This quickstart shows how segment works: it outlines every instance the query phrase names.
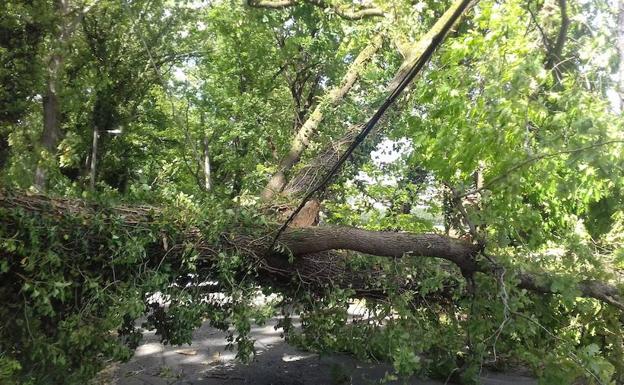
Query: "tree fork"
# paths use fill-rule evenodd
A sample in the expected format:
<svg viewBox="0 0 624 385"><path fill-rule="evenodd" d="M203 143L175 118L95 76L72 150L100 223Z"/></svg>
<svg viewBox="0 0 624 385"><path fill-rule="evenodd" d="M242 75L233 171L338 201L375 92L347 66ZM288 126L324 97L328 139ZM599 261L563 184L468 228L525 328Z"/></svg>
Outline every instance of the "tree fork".
<svg viewBox="0 0 624 385"><path fill-rule="evenodd" d="M326 96L326 100L321 101L307 119L298 131L291 143L290 149L281 161L275 174L271 177L261 195L263 199L267 200L271 198L276 194L282 191L286 183L286 175L300 159L303 153L309 145L311 136L315 134L324 117L327 109L336 107L345 97L357 81L360 76L364 66L375 54L380 48L383 42L383 35L379 34L373 38L370 44L360 52L348 69L341 82L340 86L333 88Z"/></svg>

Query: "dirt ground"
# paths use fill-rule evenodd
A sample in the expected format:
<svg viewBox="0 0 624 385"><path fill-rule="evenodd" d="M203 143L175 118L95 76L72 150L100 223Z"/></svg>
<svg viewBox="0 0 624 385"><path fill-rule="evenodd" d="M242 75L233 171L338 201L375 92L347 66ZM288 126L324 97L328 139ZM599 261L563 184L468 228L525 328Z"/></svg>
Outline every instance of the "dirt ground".
<svg viewBox="0 0 624 385"><path fill-rule="evenodd" d="M280 331L273 328L278 320L274 319L265 326L252 328L252 335L256 342L257 355L254 361L247 365L238 362L234 359L235 353L226 349L225 333L213 328L206 324L195 332L193 342L190 346L163 346L153 333L145 333L143 341L132 360L124 364L111 367L100 376L98 383L113 385L240 385L244 384L267 385L313 385L379 384L387 373L392 373L392 367L384 364L362 362L346 355L336 354L324 356L302 351L287 344L280 337ZM533 385L537 383L535 379L517 374L484 373L482 381L483 385ZM387 382L388 384L443 385L444 383L415 377L398 381Z"/></svg>

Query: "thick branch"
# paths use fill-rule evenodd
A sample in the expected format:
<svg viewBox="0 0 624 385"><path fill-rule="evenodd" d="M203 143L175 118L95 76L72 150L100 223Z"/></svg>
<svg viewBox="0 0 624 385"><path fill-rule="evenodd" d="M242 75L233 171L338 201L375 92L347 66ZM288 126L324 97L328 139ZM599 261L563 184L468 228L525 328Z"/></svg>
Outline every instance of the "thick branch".
<svg viewBox="0 0 624 385"><path fill-rule="evenodd" d="M326 226L297 229L285 232L281 240L291 251L296 256L303 257L307 254L322 252L339 249L355 251L372 255L399 258L404 256L425 257L433 257L447 260L456 264L465 275L479 272L492 275L496 270L490 265L477 263L474 258L479 251L476 246L457 239L435 234L415 234L395 232L372 231L346 227L337 227ZM581 297L592 298L611 305L624 311L624 299L616 287L607 283L595 280L583 280L575 286ZM519 272L517 276L519 280L519 287L536 293L549 294L558 294L552 288L553 276L545 273L535 274Z"/></svg>
<svg viewBox="0 0 624 385"><path fill-rule="evenodd" d="M470 274L478 272L490 274L495 270L489 265L477 263L474 258L478 252L478 247L460 240L436 234L416 234L396 232L372 231L348 227L340 227L325 226L304 228L286 231L280 240L297 256L339 249L355 251L372 255L399 258L405 256L441 258L452 262L459 267L464 274ZM617 288L604 282L593 280L583 280L576 287L582 297L593 298L616 307L624 311L624 302ZM547 294L557 294L552 289L553 276L545 274L537 275L524 272L518 273L519 287L538 293Z"/></svg>
<svg viewBox="0 0 624 385"><path fill-rule="evenodd" d="M624 300L619 293L618 288L600 281L592 280L584 280L578 283L576 288L580 293L582 297L591 298L607 303L624 311ZM535 275L527 273L518 273L519 287L535 292L544 294L555 293L552 289L553 276L543 275Z"/></svg>
<svg viewBox="0 0 624 385"><path fill-rule="evenodd" d="M419 40L406 54L403 62L395 74L392 81L388 84L388 90L391 91L397 88L404 80L414 66L421 62L424 55L433 43L442 41L447 33L451 30L452 26L460 17L465 11L469 7L470 1L455 1L447 10L436 22L430 30L423 36Z"/></svg>
<svg viewBox="0 0 624 385"><path fill-rule="evenodd" d="M405 255L425 257L434 257L449 260L468 272L473 272L478 269L473 257L479 252L475 246L459 240L435 234L414 234L397 232L373 231L349 227L322 226L303 228L288 231L280 238L280 242L286 245L295 256L338 249L355 251L371 255L400 258Z"/></svg>
<svg viewBox="0 0 624 385"><path fill-rule="evenodd" d="M262 0L248 0L248 5L256 8L279 9L296 6L296 5L304 3L313 5L325 9L331 8L335 14L342 18L349 20L357 20L374 17L384 17L385 13L381 9L374 7L367 7L356 10L351 10L335 5L331 5L321 0Z"/></svg>
<svg viewBox="0 0 624 385"><path fill-rule="evenodd" d="M566 0L558 0L560 10L561 22L556 41L552 47L547 47L548 51L548 58L546 64L546 68L554 71L556 76L560 79L561 71L557 67L562 61L562 54L567 35L570 22L567 13L567 5Z"/></svg>
<svg viewBox="0 0 624 385"><path fill-rule="evenodd" d="M330 144L326 148L300 169L291 177L284 189L285 195L292 196L302 194L306 194L313 189L340 159L340 155L355 139L360 131L360 125L350 127L342 137L337 140L332 140Z"/></svg>
<svg viewBox="0 0 624 385"><path fill-rule="evenodd" d="M281 192L286 183L285 174L298 162L306 148L309 146L309 139L317 130L324 116L327 109L337 106L340 101L344 98L353 86L359 77L366 62L370 60L374 54L378 51L381 46L383 39L381 35L375 37L367 47L363 49L350 66L342 80L341 85L331 90L324 101L318 105L298 131L293 139L288 153L281 161L276 172L270 179L262 193L261 197L266 200L271 198L277 193Z"/></svg>

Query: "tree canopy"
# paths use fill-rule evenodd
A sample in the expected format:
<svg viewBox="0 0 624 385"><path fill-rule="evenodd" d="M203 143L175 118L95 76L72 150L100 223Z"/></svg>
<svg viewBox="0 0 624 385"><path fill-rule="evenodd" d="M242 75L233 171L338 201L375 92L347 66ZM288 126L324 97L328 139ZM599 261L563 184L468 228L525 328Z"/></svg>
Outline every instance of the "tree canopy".
<svg viewBox="0 0 624 385"><path fill-rule="evenodd" d="M250 327L280 313L287 341L315 351L347 351L361 358L391 361L398 376L417 374L474 384L482 367L501 369L520 364L531 369L543 384L569 384L581 379L594 384L624 384L624 2L612 0L521 0L442 1L250 0L245 2L189 0L5 0L0 13L0 308L0 382L10 384L83 384L111 361L130 359L144 329L155 329L165 343L180 344L190 341L192 331L205 321L230 332L240 360L253 358ZM367 308L364 315L348 315L348 306L355 301ZM256 299L262 293L272 300L258 306ZM293 327L292 315L299 316L301 327Z"/></svg>

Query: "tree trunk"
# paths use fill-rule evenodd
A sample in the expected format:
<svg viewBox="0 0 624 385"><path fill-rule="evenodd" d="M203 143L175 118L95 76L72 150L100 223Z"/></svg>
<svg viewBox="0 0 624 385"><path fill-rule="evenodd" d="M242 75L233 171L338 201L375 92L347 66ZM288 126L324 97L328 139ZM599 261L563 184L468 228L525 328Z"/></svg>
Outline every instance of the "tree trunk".
<svg viewBox="0 0 624 385"><path fill-rule="evenodd" d="M203 142L203 161L204 183L204 187L206 191L211 191L211 170L209 154L209 140L207 135L204 135Z"/></svg>
<svg viewBox="0 0 624 385"><path fill-rule="evenodd" d="M45 191L47 182L46 164L41 164L48 162L50 156L55 156L57 146L61 138L60 119L61 110L59 93L60 79L64 65L64 58L63 53L70 35L73 29L73 25L69 21L68 16L70 9L69 0L59 0L55 3L59 22L57 26L58 30L48 63L46 90L42 100L43 114L43 130L40 143L44 153L43 159L38 163L35 173L34 187L40 191Z"/></svg>
<svg viewBox="0 0 624 385"><path fill-rule="evenodd" d="M341 153L354 141L360 131L360 125L349 127L344 135L337 140L332 141L332 145L327 147L319 153L296 173L288 182L283 191L285 195L293 196L306 194L314 188L333 167L340 157Z"/></svg>
<svg viewBox="0 0 624 385"><path fill-rule="evenodd" d="M94 126L93 129L92 150L90 160L90 188L93 192L95 190L96 178L96 171L98 151L98 142L100 134L97 126Z"/></svg>
<svg viewBox="0 0 624 385"><path fill-rule="evenodd" d="M617 33L616 47L618 51L619 57L619 80L617 86L617 90L619 95L620 101L620 113L624 112L624 0L620 0L618 3Z"/></svg>
<svg viewBox="0 0 624 385"><path fill-rule="evenodd" d="M62 137L61 120L62 101L60 97L61 79L64 69L64 50L66 50L71 36L82 19L84 15L88 12L97 4L99 0L95 0L92 4L82 9L71 10L70 0L55 0L58 21L57 28L58 30L54 37L53 48L50 49L50 56L48 61L46 87L42 100L43 118L43 129L40 143L44 156L40 159L35 171L34 186L39 191L45 191L47 183L47 172L45 163L49 162L49 157L55 157L58 144Z"/></svg>
<svg viewBox="0 0 624 385"><path fill-rule="evenodd" d="M57 146L61 137L60 126L60 103L58 93L58 77L62 67L63 57L59 54L52 54L48 68L48 76L46 92L42 100L43 114L43 130L41 138L41 146L46 155L54 154ZM45 165L38 164L35 174L35 180L34 185L40 191L44 191L46 187L47 174ZM47 156L44 156L43 162L47 161Z"/></svg>

